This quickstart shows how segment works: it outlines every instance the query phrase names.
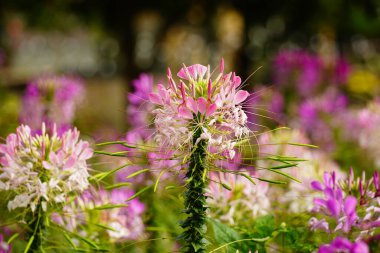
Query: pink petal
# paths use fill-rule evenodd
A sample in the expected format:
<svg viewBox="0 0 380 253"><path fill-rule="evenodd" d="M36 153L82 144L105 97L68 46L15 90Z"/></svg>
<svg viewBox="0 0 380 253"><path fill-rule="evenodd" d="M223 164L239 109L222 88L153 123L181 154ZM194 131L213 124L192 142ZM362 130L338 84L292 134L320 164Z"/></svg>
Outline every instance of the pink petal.
<svg viewBox="0 0 380 253"><path fill-rule="evenodd" d="M214 103L212 104L208 107L206 112L206 116L209 116L213 114L217 109L217 105Z"/></svg>
<svg viewBox="0 0 380 253"><path fill-rule="evenodd" d="M239 76L235 76L232 81L234 85L235 89L236 88L241 84L241 78Z"/></svg>
<svg viewBox="0 0 380 253"><path fill-rule="evenodd" d="M72 156L66 161L66 162L63 168L66 169L68 169L75 165L76 161L76 158Z"/></svg>
<svg viewBox="0 0 380 253"><path fill-rule="evenodd" d="M150 94L149 95L149 99L152 103L162 105L162 101L159 95L155 94L156 93L152 93Z"/></svg>
<svg viewBox="0 0 380 253"><path fill-rule="evenodd" d="M328 199L326 203L326 207L328 208L332 215L336 217L339 216L339 215L341 211L340 203L334 199Z"/></svg>
<svg viewBox="0 0 380 253"><path fill-rule="evenodd" d="M197 103L198 103L198 107L199 111L201 114L205 114L205 111L206 113L208 103L206 99L202 97L199 97Z"/></svg>
<svg viewBox="0 0 380 253"><path fill-rule="evenodd" d="M179 116L183 118L192 119L193 119L193 115L190 110L186 107L184 106L180 106L178 109Z"/></svg>
<svg viewBox="0 0 380 253"><path fill-rule="evenodd" d="M188 106L190 110L192 110L195 114L198 113L198 108L197 104L193 98L191 97L189 98L188 98L187 102L187 106Z"/></svg>
<svg viewBox="0 0 380 253"><path fill-rule="evenodd" d="M162 101L166 104L170 103L170 98L168 90L161 84L158 84L158 94L161 98Z"/></svg>
<svg viewBox="0 0 380 253"><path fill-rule="evenodd" d="M356 198L352 196L348 196L345 201L344 204L344 211L346 215L350 215L354 213L356 208L357 203L357 199Z"/></svg>
<svg viewBox="0 0 380 253"><path fill-rule="evenodd" d="M195 64L188 67L187 66L187 71L192 79L197 80L199 76L202 77L203 77L207 70L207 67L200 64ZM189 78L186 72L186 70L184 66L177 74L177 76L183 79L188 80L189 80Z"/></svg>
<svg viewBox="0 0 380 253"><path fill-rule="evenodd" d="M323 191L323 186L320 182L316 181L312 181L311 184L311 185L314 190Z"/></svg>
<svg viewBox="0 0 380 253"><path fill-rule="evenodd" d="M235 94L234 103L235 104L239 104L247 99L247 98L250 94L250 93L244 90L240 90Z"/></svg>

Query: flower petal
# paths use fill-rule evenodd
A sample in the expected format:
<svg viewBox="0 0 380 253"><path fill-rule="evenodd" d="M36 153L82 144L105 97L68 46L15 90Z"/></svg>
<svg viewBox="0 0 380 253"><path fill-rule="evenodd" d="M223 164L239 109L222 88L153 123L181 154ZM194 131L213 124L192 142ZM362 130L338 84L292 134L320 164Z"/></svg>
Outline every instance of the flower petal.
<svg viewBox="0 0 380 253"><path fill-rule="evenodd" d="M209 116L213 114L216 110L217 109L217 105L214 103L212 104L208 106L210 107L208 107L206 112L206 116Z"/></svg>
<svg viewBox="0 0 380 253"><path fill-rule="evenodd" d="M185 69L185 67L181 68L181 69L177 74L177 76L183 79L188 80L189 80L189 78L188 73L190 76L190 78L194 79L192 80L197 80L199 76L200 77L203 77L207 70L207 67L200 64L195 64L190 66Z"/></svg>
<svg viewBox="0 0 380 253"><path fill-rule="evenodd" d="M189 109L186 107L182 105L182 107L181 105L178 109L178 112L180 117L188 119L192 119L193 118L193 114L191 113L190 109Z"/></svg>
<svg viewBox="0 0 380 253"><path fill-rule="evenodd" d="M244 90L240 90L235 94L234 103L235 104L239 104L247 99L247 98L250 94L250 93Z"/></svg>
<svg viewBox="0 0 380 253"><path fill-rule="evenodd" d="M199 111L201 114L205 114L206 112L208 103L206 99L202 97L198 98L197 102Z"/></svg>

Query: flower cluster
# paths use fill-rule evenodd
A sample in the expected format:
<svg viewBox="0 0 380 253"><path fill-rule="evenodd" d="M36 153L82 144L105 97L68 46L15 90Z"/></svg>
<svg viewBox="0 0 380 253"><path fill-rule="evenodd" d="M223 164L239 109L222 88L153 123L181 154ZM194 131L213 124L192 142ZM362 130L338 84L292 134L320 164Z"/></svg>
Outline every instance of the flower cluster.
<svg viewBox="0 0 380 253"><path fill-rule="evenodd" d="M151 119L151 111L155 108L149 101L149 95L153 90L153 77L148 74L141 74L138 79L132 81L132 85L134 89L134 92L129 93L128 98L129 105L127 111L128 120L130 125L132 129L128 134L127 138L135 138L139 137L145 139L150 136L152 132L149 127Z"/></svg>
<svg viewBox="0 0 380 253"><path fill-rule="evenodd" d="M317 150L291 144L298 143L308 144L310 142L304 133L299 130L278 130L261 134L258 139L260 146L260 152L261 156L267 157L269 153L271 156L266 159L260 159L257 164L258 168L269 168L278 166L278 162L276 158L285 157L292 157L301 161L296 167L282 169L282 171L301 181L299 182L290 179L286 187L270 187L269 194L272 200L277 200L282 204L288 206L288 211L292 213L298 213L308 211L313 207L313 198L316 194L310 187L311 179L318 179L323 177L324 170L334 170L340 173L338 166L319 150ZM261 176L270 179L285 181L283 176L276 173L269 173L264 169L257 172ZM271 157L275 159L270 159Z"/></svg>
<svg viewBox="0 0 380 253"><path fill-rule="evenodd" d="M125 201L135 193L132 190L125 188L114 189L110 191L107 191L103 189L96 189L93 187L87 190L72 203L63 207L64 215L54 214L52 219L58 224L63 225L70 231L75 231L84 236L86 236L92 239L96 239L98 233L88 228L86 231L86 226L89 226L90 222L108 227L107 231L109 238L113 241L135 240L141 237L144 232L144 224L142 218L142 214L146 207L136 198L132 199L127 202ZM100 212L100 215L91 215L91 212ZM112 206L123 205L113 208L107 208L107 206ZM94 220L93 217L98 217L98 220Z"/></svg>
<svg viewBox="0 0 380 253"><path fill-rule="evenodd" d="M155 104L159 105L159 108L154 110L156 131L154 138L157 143L164 149L170 148L175 150L193 146L192 139L195 130L201 128L202 133L195 143L196 144L202 140L207 140L209 148L214 148L218 153L228 157L233 158L235 154L234 148L237 141L247 137L249 133L247 126L247 117L242 107L241 103L246 100L249 95L248 92L240 89L241 83L241 78L234 73L224 74L224 64L222 60L220 67L220 74L213 80L211 79L210 68L199 64L196 64L189 67L184 66L177 74L180 79L179 84L175 82L169 68L167 75L169 82L169 86L165 87L161 84L158 85L158 93L150 93L150 101Z"/></svg>
<svg viewBox="0 0 380 253"><path fill-rule="evenodd" d="M336 57L336 61L327 60L322 57L303 50L283 50L275 57L273 65L274 72L273 77L275 83L279 85L296 85L297 89L301 96L309 96L315 93L322 82L328 80L332 83L340 85L347 83L348 76L351 70L350 66L344 58Z"/></svg>
<svg viewBox="0 0 380 253"><path fill-rule="evenodd" d="M79 132L75 129L64 132L59 136L54 127L51 134L46 133L45 125L43 123L41 133L33 134L29 126L23 125L17 128L17 133L9 135L6 139L6 143L0 145L0 190L12 191L16 196L8 202L8 209L12 210L19 207L25 208L29 206L34 213L37 205L41 204L43 210L47 210L47 204L60 203L64 202L71 193L81 192L87 188L89 184L88 179L89 175L87 161L93 154L88 142L79 139Z"/></svg>
<svg viewBox="0 0 380 253"><path fill-rule="evenodd" d="M347 97L334 89L328 89L324 94L318 97L306 100L301 103L299 109L299 124L301 124L306 131L314 142L330 150L334 148L333 137L333 126L338 125L339 121L342 118L336 117L331 117L331 115L338 115L342 114L347 107L348 103Z"/></svg>
<svg viewBox="0 0 380 253"><path fill-rule="evenodd" d="M347 138L353 140L368 154L371 159L373 159L376 166L380 166L380 149L378 144L380 140L380 132L378 131L378 127L380 124L380 103L377 101L368 105L367 107L360 110L351 112L346 114L346 127L345 129Z"/></svg>
<svg viewBox="0 0 380 253"><path fill-rule="evenodd" d="M59 133L64 131L71 127L71 125L74 119L76 108L84 96L84 88L83 84L80 80L63 76L47 76L31 81L28 85L25 93L23 99L22 109L20 115L20 123L29 125L34 130L39 130L43 121L50 129L54 123L57 127Z"/></svg>
<svg viewBox="0 0 380 253"><path fill-rule="evenodd" d="M210 214L211 216L227 222L232 225L236 225L240 221L246 222L246 220L258 217L269 213L271 206L268 191L269 185L265 182L257 182L255 185L244 177L230 173L214 173L210 175L210 183L206 191L208 196L207 203L210 209ZM231 189L227 189L228 186Z"/></svg>
<svg viewBox="0 0 380 253"><path fill-rule="evenodd" d="M323 216L319 219L313 216L310 220L309 224L312 230L321 230L331 234L341 234L349 237L348 239L357 241L370 238L378 234L377 228L380 227L380 195L379 172L375 172L373 177L368 180L366 180L364 171L361 178L355 179L351 168L349 176L346 180L338 179L335 173L325 173L323 183L314 180L311 184L313 189L323 193L323 198L314 198L314 207L312 211Z"/></svg>
<svg viewBox="0 0 380 253"><path fill-rule="evenodd" d="M336 237L331 243L327 245L323 245L319 248L318 253L335 253L339 252L358 253L369 253L369 248L367 244L361 241L354 242L350 242L348 239L341 237Z"/></svg>

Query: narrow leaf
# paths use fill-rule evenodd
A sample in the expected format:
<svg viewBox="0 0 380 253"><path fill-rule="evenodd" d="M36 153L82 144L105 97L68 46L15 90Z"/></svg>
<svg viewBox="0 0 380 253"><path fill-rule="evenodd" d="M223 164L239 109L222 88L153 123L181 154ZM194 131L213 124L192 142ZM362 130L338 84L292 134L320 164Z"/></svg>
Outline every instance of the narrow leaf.
<svg viewBox="0 0 380 253"><path fill-rule="evenodd" d="M226 184L225 183L221 183L221 184L223 187L224 188L230 191L232 191L232 188Z"/></svg>
<svg viewBox="0 0 380 253"><path fill-rule="evenodd" d="M32 235L29 240L24 251L24 253L27 253L29 250L34 240L34 235Z"/></svg>
<svg viewBox="0 0 380 253"><path fill-rule="evenodd" d="M119 183L108 186L104 188L104 189L108 190L122 187L129 186L132 184L129 182L122 182L124 183Z"/></svg>
<svg viewBox="0 0 380 253"><path fill-rule="evenodd" d="M292 142L288 142L287 144L295 146L301 146L313 148L319 148L318 146L310 144L296 143Z"/></svg>
<svg viewBox="0 0 380 253"><path fill-rule="evenodd" d="M147 186L136 193L132 196L125 201L127 202L137 197L143 193L151 188L153 186L149 185L151 186Z"/></svg>
<svg viewBox="0 0 380 253"><path fill-rule="evenodd" d="M261 181L262 181L275 184L287 184L287 183L282 181L272 180L261 178L255 178L257 179Z"/></svg>
<svg viewBox="0 0 380 253"><path fill-rule="evenodd" d="M7 244L9 244L20 235L18 234L20 233L16 233L14 234L8 239Z"/></svg>
<svg viewBox="0 0 380 253"><path fill-rule="evenodd" d="M159 175L155 183L154 188L154 192L156 192L159 181L162 176L166 171L166 169L164 170L162 170Z"/></svg>
<svg viewBox="0 0 380 253"><path fill-rule="evenodd" d="M269 170L275 170L287 168L294 167L298 165L299 164L293 163L289 163L291 164L287 164L271 167L270 166Z"/></svg>
<svg viewBox="0 0 380 253"><path fill-rule="evenodd" d="M75 244L67 234L67 233L64 232L64 236L71 246L76 250L77 248Z"/></svg>
<svg viewBox="0 0 380 253"><path fill-rule="evenodd" d="M94 207L94 210L104 210L118 208L126 207L129 205L125 204L105 204L107 205L103 205Z"/></svg>
<svg viewBox="0 0 380 253"><path fill-rule="evenodd" d="M255 185L256 185L255 180L254 182L253 178L248 175L244 173L240 173L238 174L244 177L249 180L249 181Z"/></svg>
<svg viewBox="0 0 380 253"><path fill-rule="evenodd" d="M146 168L148 169L142 169L135 172L127 176L126 179L128 179L143 173L148 171L151 169Z"/></svg>
<svg viewBox="0 0 380 253"><path fill-rule="evenodd" d="M299 183L303 183L301 181L297 179L286 173L276 170L268 169L269 170L273 172L281 175L286 177Z"/></svg>

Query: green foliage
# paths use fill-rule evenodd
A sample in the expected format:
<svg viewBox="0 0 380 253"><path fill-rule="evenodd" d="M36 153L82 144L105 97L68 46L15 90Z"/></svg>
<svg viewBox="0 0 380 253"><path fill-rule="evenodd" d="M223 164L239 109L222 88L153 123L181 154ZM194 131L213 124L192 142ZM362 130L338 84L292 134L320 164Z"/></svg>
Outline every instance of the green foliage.
<svg viewBox="0 0 380 253"><path fill-rule="evenodd" d="M231 227L216 220L210 220L211 225L213 230L215 243L218 247L210 252L236 252L237 250L240 252L257 251L261 253L266 252L265 248L265 244L270 238L274 230L274 217L271 215L259 217L255 222L254 227L246 231L243 230L239 231Z"/></svg>

